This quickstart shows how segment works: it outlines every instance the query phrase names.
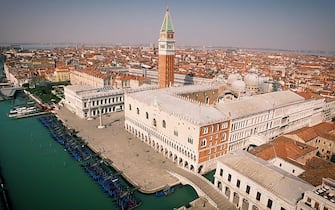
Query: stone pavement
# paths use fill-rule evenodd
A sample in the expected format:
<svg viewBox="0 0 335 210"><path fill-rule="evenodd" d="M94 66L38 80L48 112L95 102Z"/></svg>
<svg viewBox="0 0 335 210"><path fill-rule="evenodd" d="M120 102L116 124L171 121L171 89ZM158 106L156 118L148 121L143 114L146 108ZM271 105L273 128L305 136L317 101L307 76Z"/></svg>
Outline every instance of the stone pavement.
<svg viewBox="0 0 335 210"><path fill-rule="evenodd" d="M91 120L81 119L67 109L63 107L56 114L64 123L68 127L78 131L77 135L82 137L94 151L98 153L102 157L111 160L113 167L121 171L126 179L135 186L139 187L139 191L146 193L153 193L162 189L168 186L172 186L180 183L179 179L169 173L169 171L184 177L196 184L206 193L208 197L218 204L218 209L237 209L213 187L211 183L204 178L180 168L161 154L129 133L124 128L124 112L118 112L105 115L102 118L102 123L107 128L98 128L99 124L99 118ZM216 209L208 203L204 206L199 204L200 201L196 201L194 206L186 209L201 209L205 210Z"/></svg>
<svg viewBox="0 0 335 210"><path fill-rule="evenodd" d="M78 136L82 137L95 152L99 153L101 157L111 160L113 167L123 172L123 176L135 186L139 187L139 191L146 193L153 193L168 186L166 185L172 186L178 184L179 180L168 173L163 166L167 165L167 168L173 167L173 163L166 159L162 156L132 135L125 131L124 126L124 112L117 112L109 115L103 116L103 123L107 127L101 129L97 128L99 124L99 118L90 120L81 119L67 109L63 107L56 114L64 123L68 127L78 131Z"/></svg>

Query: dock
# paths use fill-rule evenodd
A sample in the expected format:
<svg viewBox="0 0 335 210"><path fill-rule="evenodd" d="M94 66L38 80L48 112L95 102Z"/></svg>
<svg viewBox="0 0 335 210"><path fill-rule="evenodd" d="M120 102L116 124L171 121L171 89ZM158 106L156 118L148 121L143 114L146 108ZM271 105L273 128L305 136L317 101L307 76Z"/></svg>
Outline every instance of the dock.
<svg viewBox="0 0 335 210"><path fill-rule="evenodd" d="M21 115L13 117L11 118L18 119L19 119L31 117L40 116L50 114L50 112L46 111L42 111L40 112L33 113L29 114Z"/></svg>
<svg viewBox="0 0 335 210"><path fill-rule="evenodd" d="M67 151L72 158L80 163L80 165L89 176L100 186L101 190L114 200L117 207L121 210L133 209L134 208L141 205L142 203L139 199L135 198L134 192L139 188L137 187L132 187L123 179L121 171L116 170L111 166L112 162L109 160L102 158L97 154L79 137L76 134L73 130L67 128L53 115L48 115L50 116L38 117L39 121L48 129L52 138L57 142L63 146L65 151Z"/></svg>

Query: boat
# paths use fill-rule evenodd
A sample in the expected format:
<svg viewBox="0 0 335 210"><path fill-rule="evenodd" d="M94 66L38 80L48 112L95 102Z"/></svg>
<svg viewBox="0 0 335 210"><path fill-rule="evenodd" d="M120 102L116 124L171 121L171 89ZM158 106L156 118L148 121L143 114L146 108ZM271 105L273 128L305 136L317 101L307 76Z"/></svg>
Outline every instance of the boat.
<svg viewBox="0 0 335 210"><path fill-rule="evenodd" d="M33 107L15 107L10 110L8 115L10 118L15 117L21 116L34 113L39 111L40 110L36 107L32 106Z"/></svg>
<svg viewBox="0 0 335 210"><path fill-rule="evenodd" d="M138 199L136 199L133 192L138 188L129 189L129 186L120 179L121 172L114 171L107 163L109 162L102 159L89 148L80 138L76 136L74 131L71 131L67 128L53 115L48 115L50 116L39 117L40 122L49 130L51 136L59 143L64 146L64 150L68 152L76 161L80 162L80 165L89 176L100 186L101 190L114 200L117 208L121 210L130 210L135 208L141 205L143 203Z"/></svg>
<svg viewBox="0 0 335 210"><path fill-rule="evenodd" d="M163 190L155 193L155 197L159 197L166 196L174 192L174 188L172 187L168 187L164 189Z"/></svg>

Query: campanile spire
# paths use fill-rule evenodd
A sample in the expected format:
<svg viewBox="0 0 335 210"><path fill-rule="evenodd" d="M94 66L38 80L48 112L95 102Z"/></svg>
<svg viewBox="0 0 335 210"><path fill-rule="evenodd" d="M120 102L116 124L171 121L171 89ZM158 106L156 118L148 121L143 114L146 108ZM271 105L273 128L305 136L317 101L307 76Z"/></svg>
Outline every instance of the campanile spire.
<svg viewBox="0 0 335 210"><path fill-rule="evenodd" d="M174 67L175 49L174 30L169 10L169 8L167 7L161 28L158 43L159 54L158 71L158 83L160 88L170 87L173 86L174 82Z"/></svg>

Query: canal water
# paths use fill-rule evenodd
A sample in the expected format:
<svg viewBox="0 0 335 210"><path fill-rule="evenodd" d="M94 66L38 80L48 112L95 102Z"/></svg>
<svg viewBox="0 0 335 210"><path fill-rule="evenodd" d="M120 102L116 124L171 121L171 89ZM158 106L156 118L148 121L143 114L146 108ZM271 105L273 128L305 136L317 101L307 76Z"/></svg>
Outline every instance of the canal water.
<svg viewBox="0 0 335 210"><path fill-rule="evenodd" d="M19 99L0 102L0 165L2 169L2 174L5 179L12 205L14 210L28 210L32 209L37 210L68 210L79 209L83 210L87 209L110 210L116 209L113 199L109 197L101 191L99 186L86 174L77 161L73 160L63 147L54 141L49 134L48 130L35 118L28 118L16 120L8 118L7 114L12 106L17 103ZM177 187L174 193L167 196L158 198L153 195L147 195L136 192L134 196L142 201L142 205L135 209L142 210L153 209L170 210L187 204L198 197L193 188L188 185ZM0 209L4 208L0 204Z"/></svg>

